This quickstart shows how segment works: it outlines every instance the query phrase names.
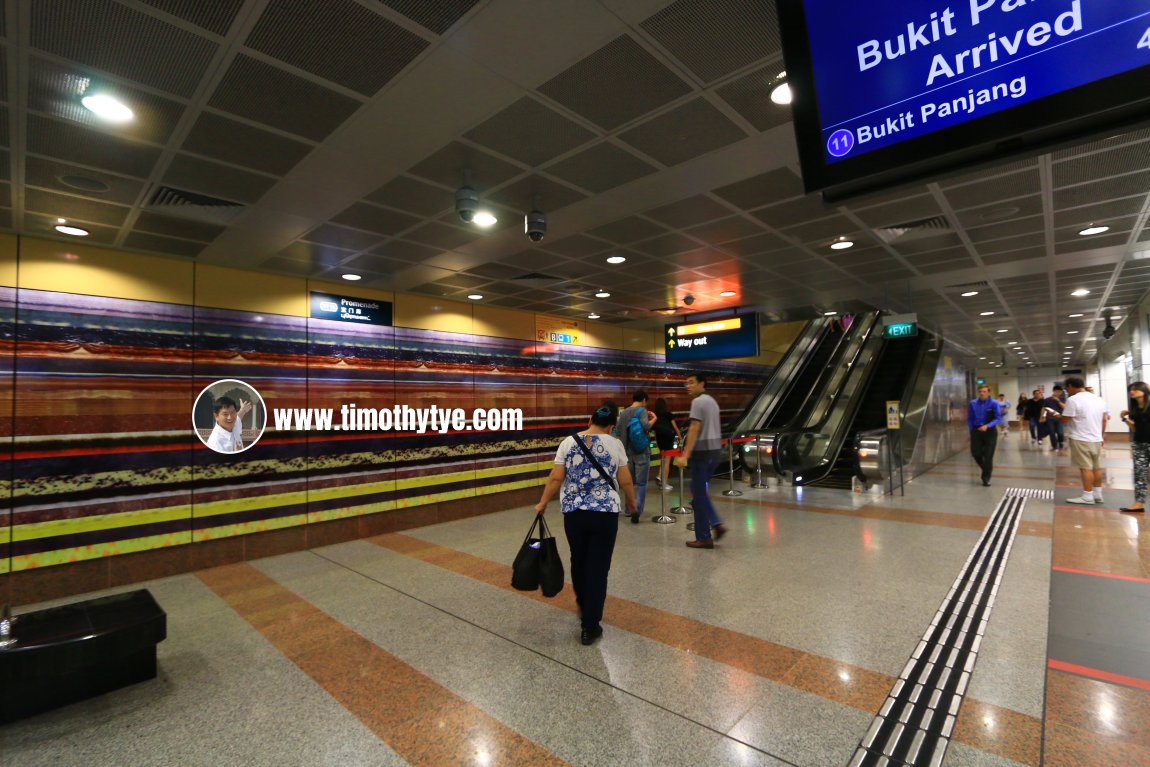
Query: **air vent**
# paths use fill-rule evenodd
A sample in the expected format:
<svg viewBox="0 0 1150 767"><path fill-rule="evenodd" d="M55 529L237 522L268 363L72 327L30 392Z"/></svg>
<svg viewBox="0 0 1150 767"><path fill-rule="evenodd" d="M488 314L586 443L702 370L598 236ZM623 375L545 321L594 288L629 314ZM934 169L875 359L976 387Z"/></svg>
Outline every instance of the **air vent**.
<svg viewBox="0 0 1150 767"><path fill-rule="evenodd" d="M981 291L990 289L989 282L985 281L977 281L974 282L945 286L944 291L950 293L963 293L973 291Z"/></svg>
<svg viewBox="0 0 1150 767"><path fill-rule="evenodd" d="M528 273L512 278L510 281L532 287L545 287L552 286L556 283L561 281L561 278L551 275L534 272Z"/></svg>
<svg viewBox="0 0 1150 767"><path fill-rule="evenodd" d="M953 232L953 229L945 216L936 216L931 218L902 223L874 229L875 234L885 243L891 243L897 241L903 242Z"/></svg>
<svg viewBox="0 0 1150 767"><path fill-rule="evenodd" d="M156 191L146 209L151 212L213 224L227 225L247 208L243 204L199 194L162 185Z"/></svg>

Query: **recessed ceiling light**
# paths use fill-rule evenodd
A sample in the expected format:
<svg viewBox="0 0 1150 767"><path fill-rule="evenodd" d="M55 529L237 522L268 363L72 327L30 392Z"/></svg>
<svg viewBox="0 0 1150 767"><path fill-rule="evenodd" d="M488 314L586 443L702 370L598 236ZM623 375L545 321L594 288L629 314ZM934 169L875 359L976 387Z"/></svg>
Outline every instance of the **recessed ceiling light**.
<svg viewBox="0 0 1150 767"><path fill-rule="evenodd" d="M480 300L484 297L482 294L475 293L467 295L467 298L471 300Z"/></svg>
<svg viewBox="0 0 1150 767"><path fill-rule="evenodd" d="M1097 225L1099 226L1092 225L1078 232L1079 236L1089 236L1103 233L1109 231L1110 227L1105 225Z"/></svg>
<svg viewBox="0 0 1150 767"><path fill-rule="evenodd" d="M1109 318L1112 320L1121 320L1123 316L1118 315L1114 315Z"/></svg>
<svg viewBox="0 0 1150 767"><path fill-rule="evenodd" d="M1072 331L1067 331L1067 334L1077 334L1080 332L1077 330L1070 330Z"/></svg>
<svg viewBox="0 0 1150 767"><path fill-rule="evenodd" d="M1019 343L1018 341L1014 340L1012 341L1008 341L1007 344L1009 346L1018 345Z"/></svg>
<svg viewBox="0 0 1150 767"><path fill-rule="evenodd" d="M993 311L986 311L978 313L981 316L991 316L995 314L995 312Z"/></svg>
<svg viewBox="0 0 1150 767"><path fill-rule="evenodd" d="M358 281L362 279L362 276L357 274L348 273L341 275L342 279L350 281Z"/></svg>
<svg viewBox="0 0 1150 767"><path fill-rule="evenodd" d="M730 290L724 290L726 291L721 291L719 295L722 297L732 297L737 295L736 291Z"/></svg>
<svg viewBox="0 0 1150 767"><path fill-rule="evenodd" d="M833 250L843 250L848 249L854 246L854 242L844 238L839 238L838 240L832 243L829 247Z"/></svg>
<svg viewBox="0 0 1150 767"><path fill-rule="evenodd" d="M838 314L838 312L836 311L825 311L827 312L823 312L824 316L834 316Z"/></svg>
<svg viewBox="0 0 1150 767"><path fill-rule="evenodd" d="M614 264L620 264L626 261L626 257L616 255L606 258L607 263Z"/></svg>
<svg viewBox="0 0 1150 767"><path fill-rule="evenodd" d="M1073 291L1070 295L1074 297L1082 297L1090 294L1090 289L1081 288Z"/></svg>
<svg viewBox="0 0 1150 767"><path fill-rule="evenodd" d="M612 295L606 291L600 291L594 294L596 298L604 299L609 297Z"/></svg>
<svg viewBox="0 0 1150 767"><path fill-rule="evenodd" d="M588 319L599 319L600 317L601 316L594 312L588 315Z"/></svg>
<svg viewBox="0 0 1150 767"><path fill-rule="evenodd" d="M473 218L473 223L480 227L486 228L496 224L498 220L492 213L485 211L480 211L475 214Z"/></svg>
<svg viewBox="0 0 1150 767"><path fill-rule="evenodd" d="M1066 346L1063 348L1068 349L1072 349L1075 347L1071 346Z"/></svg>
<svg viewBox="0 0 1150 767"><path fill-rule="evenodd" d="M998 221L1013 216L1021 211L1020 207L1010 206L994 209L981 214L979 218L984 221Z"/></svg>
<svg viewBox="0 0 1150 767"><path fill-rule="evenodd" d="M81 103L98 117L107 121L120 123L130 121L134 116L132 110L124 104L113 97L103 94L92 94L82 98Z"/></svg>
<svg viewBox="0 0 1150 767"><path fill-rule="evenodd" d="M789 105L792 101L792 94L786 79L786 72L784 71L775 77L775 83L770 92L770 98L773 103L781 105Z"/></svg>
<svg viewBox="0 0 1150 767"><path fill-rule="evenodd" d="M1070 318L1080 318L1084 316L1082 313L1074 313L1067 316Z"/></svg>
<svg viewBox="0 0 1150 767"><path fill-rule="evenodd" d="M984 356L977 358L980 360L985 360L988 359Z"/></svg>
<svg viewBox="0 0 1150 767"><path fill-rule="evenodd" d="M1004 333L1009 332L1009 329L999 329L995 332L998 333Z"/></svg>
<svg viewBox="0 0 1150 767"><path fill-rule="evenodd" d="M971 297L979 295L979 291L969 291L961 293L961 297Z"/></svg>
<svg viewBox="0 0 1150 767"><path fill-rule="evenodd" d="M1089 341L1095 341L1096 339L1096 337L1088 337L1084 340Z"/></svg>
<svg viewBox="0 0 1150 767"><path fill-rule="evenodd" d="M102 193L110 191L110 186L106 183L97 179L85 176L72 174L66 174L55 177L61 184L70 188L93 193Z"/></svg>
<svg viewBox="0 0 1150 767"><path fill-rule="evenodd" d="M58 233L74 236L87 236L90 234L89 230L79 227L61 223L54 226L54 228Z"/></svg>

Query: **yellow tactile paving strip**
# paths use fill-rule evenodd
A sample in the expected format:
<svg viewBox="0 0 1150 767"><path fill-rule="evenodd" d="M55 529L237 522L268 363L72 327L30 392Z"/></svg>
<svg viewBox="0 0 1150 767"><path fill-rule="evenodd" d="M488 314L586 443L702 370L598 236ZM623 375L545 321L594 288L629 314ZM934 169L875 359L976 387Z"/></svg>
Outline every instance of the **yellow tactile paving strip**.
<svg viewBox="0 0 1150 767"><path fill-rule="evenodd" d="M481 735L490 765L566 765L567 763L337 621L246 563L197 572L197 576L289 659L312 678L409 764L436 767L475 763L477 736Z"/></svg>
<svg viewBox="0 0 1150 767"><path fill-rule="evenodd" d="M820 697L870 713L879 710L896 678L620 598L608 595L604 622L680 650L687 651ZM967 698L953 736L957 742L1027 765L1038 765L1041 739L1041 721L1037 718ZM555 598L545 600L538 592L518 592L510 587L511 567L413 537L396 533L366 539L373 544L468 577L573 612L577 611L572 590L567 588ZM1000 722L1002 726L986 726L986 721Z"/></svg>

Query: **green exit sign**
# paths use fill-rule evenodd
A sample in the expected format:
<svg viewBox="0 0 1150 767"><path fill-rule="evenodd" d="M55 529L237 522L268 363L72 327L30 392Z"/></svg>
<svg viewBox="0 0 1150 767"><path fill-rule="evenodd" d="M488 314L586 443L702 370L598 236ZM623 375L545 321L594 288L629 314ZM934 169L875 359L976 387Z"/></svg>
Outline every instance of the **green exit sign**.
<svg viewBox="0 0 1150 767"><path fill-rule="evenodd" d="M889 324L884 327L883 334L883 339L890 339L914 337L918 335L918 327L917 322L907 322L905 323L897 323Z"/></svg>
<svg viewBox="0 0 1150 767"><path fill-rule="evenodd" d="M976 381L976 385L980 386L986 384L986 380L983 378L977 378Z"/></svg>

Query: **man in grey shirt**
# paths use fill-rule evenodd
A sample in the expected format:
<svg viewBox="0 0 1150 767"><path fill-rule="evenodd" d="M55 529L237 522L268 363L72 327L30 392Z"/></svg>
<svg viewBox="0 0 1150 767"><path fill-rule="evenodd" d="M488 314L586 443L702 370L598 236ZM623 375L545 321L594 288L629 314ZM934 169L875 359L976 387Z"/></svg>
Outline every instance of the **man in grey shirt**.
<svg viewBox="0 0 1150 767"><path fill-rule="evenodd" d="M685 388L693 399L689 413L690 423L684 443L682 456L677 460L689 467L696 540L686 542L687 547L711 549L727 530L717 514L709 495L708 488L709 480L721 457L720 409L715 399L706 392L706 376L699 372L687 377Z"/></svg>

